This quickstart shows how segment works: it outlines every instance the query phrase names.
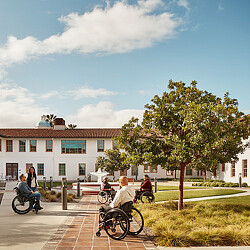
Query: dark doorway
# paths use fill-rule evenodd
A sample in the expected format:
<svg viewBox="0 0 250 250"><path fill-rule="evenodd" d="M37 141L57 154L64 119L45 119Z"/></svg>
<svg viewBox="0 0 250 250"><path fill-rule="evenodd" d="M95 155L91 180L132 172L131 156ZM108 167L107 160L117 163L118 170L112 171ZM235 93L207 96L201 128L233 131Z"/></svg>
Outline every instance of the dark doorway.
<svg viewBox="0 0 250 250"><path fill-rule="evenodd" d="M6 163L6 176L8 176L12 178L13 180L17 180L18 178L18 163Z"/></svg>

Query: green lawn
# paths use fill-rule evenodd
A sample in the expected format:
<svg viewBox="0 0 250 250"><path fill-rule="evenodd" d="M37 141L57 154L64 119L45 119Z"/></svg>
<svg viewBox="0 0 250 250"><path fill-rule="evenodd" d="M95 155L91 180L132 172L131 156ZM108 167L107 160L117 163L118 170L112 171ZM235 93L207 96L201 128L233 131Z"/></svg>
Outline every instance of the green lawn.
<svg viewBox="0 0 250 250"><path fill-rule="evenodd" d="M169 186L161 185L157 185L157 189L158 191L171 190L178 190L179 188L179 186ZM185 187L184 185L184 189L205 189L209 187L194 186L187 186Z"/></svg>
<svg viewBox="0 0 250 250"><path fill-rule="evenodd" d="M206 190L194 190L184 191L184 197L185 199L192 198L203 197L212 196L216 196L234 194L244 192L244 191L237 190L233 189L210 189ZM167 192L161 191L163 192L158 192L154 194L155 196L155 201L160 201L177 200L179 197L179 191L165 191Z"/></svg>
<svg viewBox="0 0 250 250"><path fill-rule="evenodd" d="M154 203L150 204L141 204L135 206L142 212L145 222L145 226L151 229L149 231L158 245L170 247L211 246L250 246L250 196L243 196L245 197L226 198L214 200L195 202L189 202L184 204L184 208L181 212L177 210L177 202L172 201L159 204Z"/></svg>

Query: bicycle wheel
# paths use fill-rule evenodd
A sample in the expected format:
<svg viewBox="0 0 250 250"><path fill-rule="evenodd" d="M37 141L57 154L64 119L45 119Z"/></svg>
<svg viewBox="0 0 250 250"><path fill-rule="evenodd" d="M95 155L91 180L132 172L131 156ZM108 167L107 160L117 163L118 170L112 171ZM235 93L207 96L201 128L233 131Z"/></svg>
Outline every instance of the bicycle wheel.
<svg viewBox="0 0 250 250"><path fill-rule="evenodd" d="M98 194L97 198L98 200L101 204L105 204L108 200L108 196L107 192L104 191L100 191Z"/></svg>
<svg viewBox="0 0 250 250"><path fill-rule="evenodd" d="M104 228L108 236L115 240L120 240L124 238L125 238L129 231L130 225L130 223L128 217L122 210L118 209L109 211L104 218Z"/></svg>
<svg viewBox="0 0 250 250"><path fill-rule="evenodd" d="M137 235L143 230L144 224L144 220L142 215L139 210L134 207L132 208L132 212L128 214L129 219L130 223L130 228L128 234L133 235Z"/></svg>
<svg viewBox="0 0 250 250"><path fill-rule="evenodd" d="M17 196L13 199L12 204L12 208L14 211L15 212L19 214L25 214L29 212L32 208L33 204L32 200L28 197L22 196Z"/></svg>
<svg viewBox="0 0 250 250"><path fill-rule="evenodd" d="M140 197L141 202L144 203L150 203L154 201L155 197L154 197L153 193L146 191L147 192L143 192Z"/></svg>

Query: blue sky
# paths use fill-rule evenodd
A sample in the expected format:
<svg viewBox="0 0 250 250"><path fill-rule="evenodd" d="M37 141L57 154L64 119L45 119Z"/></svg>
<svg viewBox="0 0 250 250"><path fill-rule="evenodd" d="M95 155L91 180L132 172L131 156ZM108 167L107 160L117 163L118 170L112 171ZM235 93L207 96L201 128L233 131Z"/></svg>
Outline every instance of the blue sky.
<svg viewBox="0 0 250 250"><path fill-rule="evenodd" d="M34 127L42 114L53 113L66 119L66 123L74 123L81 127L119 127L134 115L141 117L145 104L150 102L155 94L160 94L167 89L169 79L188 83L197 79L199 88L208 90L221 97L228 90L232 97L238 99L241 112L250 113L249 93L250 89L250 31L250 18L249 14L250 4L249 0L146 0L136 1L66 0L0 0L0 106L0 127Z"/></svg>

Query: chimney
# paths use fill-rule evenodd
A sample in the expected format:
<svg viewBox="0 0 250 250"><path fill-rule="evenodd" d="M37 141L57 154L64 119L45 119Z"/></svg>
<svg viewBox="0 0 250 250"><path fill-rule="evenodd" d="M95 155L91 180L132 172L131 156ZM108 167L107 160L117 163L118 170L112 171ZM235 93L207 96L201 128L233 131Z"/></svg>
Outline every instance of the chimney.
<svg viewBox="0 0 250 250"><path fill-rule="evenodd" d="M56 118L54 121L54 128L52 129L57 130L65 130L66 128L65 124L65 120L62 118Z"/></svg>

